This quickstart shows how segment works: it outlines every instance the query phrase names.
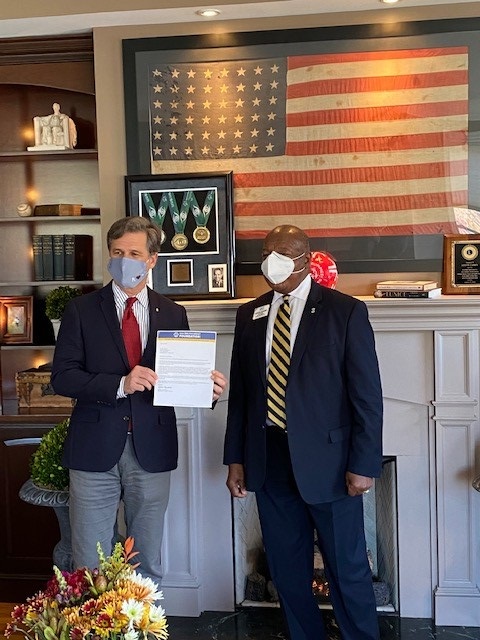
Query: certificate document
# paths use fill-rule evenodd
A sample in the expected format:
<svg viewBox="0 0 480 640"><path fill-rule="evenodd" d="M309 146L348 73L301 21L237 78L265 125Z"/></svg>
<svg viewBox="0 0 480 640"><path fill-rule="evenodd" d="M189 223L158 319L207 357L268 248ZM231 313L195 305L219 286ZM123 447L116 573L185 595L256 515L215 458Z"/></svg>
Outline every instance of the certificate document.
<svg viewBox="0 0 480 640"><path fill-rule="evenodd" d="M215 367L216 339L216 332L206 331L180 331L157 331L155 368L158 378L154 391L153 405L158 406L197 407L212 407L213 381L210 376Z"/></svg>

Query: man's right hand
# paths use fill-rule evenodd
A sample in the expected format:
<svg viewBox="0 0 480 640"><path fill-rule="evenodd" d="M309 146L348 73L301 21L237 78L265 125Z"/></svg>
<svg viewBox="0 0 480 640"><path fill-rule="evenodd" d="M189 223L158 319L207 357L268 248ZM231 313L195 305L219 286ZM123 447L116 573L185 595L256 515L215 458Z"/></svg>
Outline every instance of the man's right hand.
<svg viewBox="0 0 480 640"><path fill-rule="evenodd" d="M128 395L138 391L151 390L154 386L159 376L152 369L138 365L137 364L125 378L124 387L124 393Z"/></svg>
<svg viewBox="0 0 480 640"><path fill-rule="evenodd" d="M232 496L236 498L242 498L246 497L248 492L245 487L244 474L244 468L242 464L235 463L229 465L229 470L227 479L226 484Z"/></svg>

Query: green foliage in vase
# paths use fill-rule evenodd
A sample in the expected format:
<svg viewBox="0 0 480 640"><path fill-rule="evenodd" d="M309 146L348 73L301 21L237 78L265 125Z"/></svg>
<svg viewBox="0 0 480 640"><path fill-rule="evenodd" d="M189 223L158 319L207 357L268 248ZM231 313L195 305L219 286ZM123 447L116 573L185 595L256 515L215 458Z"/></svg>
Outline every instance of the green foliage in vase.
<svg viewBox="0 0 480 640"><path fill-rule="evenodd" d="M34 484L43 488L54 490L68 490L69 480L69 472L61 463L64 442L68 431L69 418L59 423L42 437L41 442L39 446L32 456L30 468L31 477Z"/></svg>
<svg viewBox="0 0 480 640"><path fill-rule="evenodd" d="M65 310L67 303L72 299L82 294L80 289L66 285L64 286L60 286L48 292L45 299L45 311L46 315L50 320L55 319L61 319Z"/></svg>

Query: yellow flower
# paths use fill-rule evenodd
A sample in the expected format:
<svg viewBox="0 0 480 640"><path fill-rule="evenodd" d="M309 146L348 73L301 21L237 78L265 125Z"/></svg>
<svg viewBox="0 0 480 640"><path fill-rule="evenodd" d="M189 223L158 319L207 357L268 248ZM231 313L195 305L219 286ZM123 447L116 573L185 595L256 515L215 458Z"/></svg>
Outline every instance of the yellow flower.
<svg viewBox="0 0 480 640"><path fill-rule="evenodd" d="M168 626L163 608L153 603L163 597L154 581L137 574L129 563L136 554L133 550L133 539L128 539L123 547L117 543L111 556L107 557L99 550L99 569L79 569L71 573L61 572L55 566L54 575L44 592L39 592L23 605L17 605L11 613L12 622L6 628L5 635L8 639L15 633L22 633L26 640L41 639L84 640L164 640L168 638ZM105 591L97 589L100 576L106 580Z"/></svg>

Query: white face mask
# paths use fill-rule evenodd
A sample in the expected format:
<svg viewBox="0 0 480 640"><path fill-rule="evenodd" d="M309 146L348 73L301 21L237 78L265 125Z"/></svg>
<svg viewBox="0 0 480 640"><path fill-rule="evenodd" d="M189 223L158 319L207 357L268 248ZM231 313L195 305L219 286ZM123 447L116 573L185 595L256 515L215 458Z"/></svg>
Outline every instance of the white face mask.
<svg viewBox="0 0 480 640"><path fill-rule="evenodd" d="M294 270L294 261L303 256L305 252L293 258L272 251L263 261L261 265L261 269L264 276L273 284L279 284L283 282L294 273L299 273L305 269L305 266L298 270Z"/></svg>

